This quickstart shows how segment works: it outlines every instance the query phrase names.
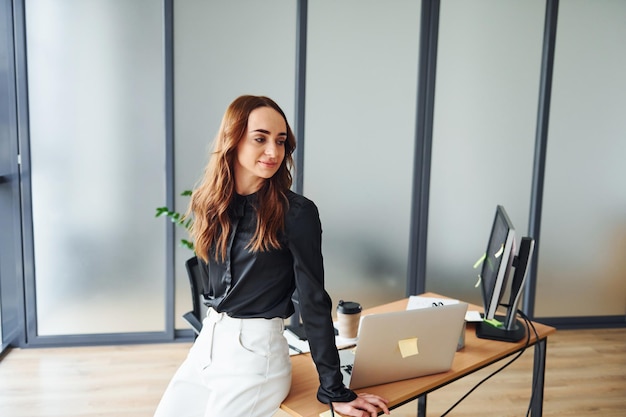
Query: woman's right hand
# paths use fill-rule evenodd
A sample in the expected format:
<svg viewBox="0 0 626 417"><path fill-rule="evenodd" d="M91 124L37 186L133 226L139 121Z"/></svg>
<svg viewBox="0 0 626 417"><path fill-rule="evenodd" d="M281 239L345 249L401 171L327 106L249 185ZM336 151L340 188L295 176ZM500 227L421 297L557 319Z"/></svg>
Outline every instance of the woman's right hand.
<svg viewBox="0 0 626 417"><path fill-rule="evenodd" d="M334 410L341 414L341 415L355 417L376 417L378 414L378 409L383 410L385 414L389 414L389 410L387 406L387 400L377 395L365 393L360 393L354 401L346 402L334 402L333 404Z"/></svg>

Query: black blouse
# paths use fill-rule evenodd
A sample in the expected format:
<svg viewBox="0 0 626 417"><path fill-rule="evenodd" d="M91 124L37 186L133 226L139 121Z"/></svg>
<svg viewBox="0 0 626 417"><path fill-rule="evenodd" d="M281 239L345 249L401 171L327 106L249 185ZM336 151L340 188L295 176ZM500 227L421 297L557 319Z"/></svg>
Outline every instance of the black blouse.
<svg viewBox="0 0 626 417"><path fill-rule="evenodd" d="M322 232L318 209L313 202L298 194L288 190L289 207L285 219L285 230L279 237L281 249L253 253L246 248L256 229L256 215L257 193L247 196L237 195L230 207L231 229L225 262L216 262L210 253L208 263L200 262L207 304L219 312L226 312L229 316L237 318L287 318L295 312L291 297L297 287L302 319L313 359L316 366L320 381L317 397L320 402L345 402L355 399L357 395L343 385L331 314L332 302L324 287L324 274L321 241Z"/></svg>

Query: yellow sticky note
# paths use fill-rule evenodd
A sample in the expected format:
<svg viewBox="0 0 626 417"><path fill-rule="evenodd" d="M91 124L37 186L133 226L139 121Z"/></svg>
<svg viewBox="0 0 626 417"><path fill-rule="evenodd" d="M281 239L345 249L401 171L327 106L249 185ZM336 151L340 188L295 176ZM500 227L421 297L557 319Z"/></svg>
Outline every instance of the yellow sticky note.
<svg viewBox="0 0 626 417"><path fill-rule="evenodd" d="M480 274L476 277L478 277L477 281L474 286L476 288L478 288L481 282L482 278Z"/></svg>
<svg viewBox="0 0 626 417"><path fill-rule="evenodd" d="M473 266L474 269L478 268L478 266L480 266L487 257L487 255L485 252L475 263Z"/></svg>
<svg viewBox="0 0 626 417"><path fill-rule="evenodd" d="M398 340L398 346L403 359L404 358L416 355L420 352L418 352L417 338L409 338L408 339Z"/></svg>

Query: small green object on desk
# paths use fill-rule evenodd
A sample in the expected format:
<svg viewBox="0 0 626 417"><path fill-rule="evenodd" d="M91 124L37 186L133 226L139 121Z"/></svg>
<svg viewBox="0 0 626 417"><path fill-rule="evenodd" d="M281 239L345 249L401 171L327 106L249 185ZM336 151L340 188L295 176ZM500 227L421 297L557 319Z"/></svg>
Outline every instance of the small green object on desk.
<svg viewBox="0 0 626 417"><path fill-rule="evenodd" d="M484 322L489 324L497 328L502 328L504 324L496 319L485 319Z"/></svg>

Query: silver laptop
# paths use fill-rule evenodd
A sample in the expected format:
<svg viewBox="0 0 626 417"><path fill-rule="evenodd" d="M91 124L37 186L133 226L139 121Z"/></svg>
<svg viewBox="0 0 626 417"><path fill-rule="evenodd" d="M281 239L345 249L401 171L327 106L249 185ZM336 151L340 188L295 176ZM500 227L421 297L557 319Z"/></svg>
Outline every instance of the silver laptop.
<svg viewBox="0 0 626 417"><path fill-rule="evenodd" d="M466 303L460 302L455 304L378 314L366 315L362 318L359 330L358 343L356 349L344 349L339 351L344 384L350 388L355 389L448 371L451 367L463 327L467 307Z"/></svg>

